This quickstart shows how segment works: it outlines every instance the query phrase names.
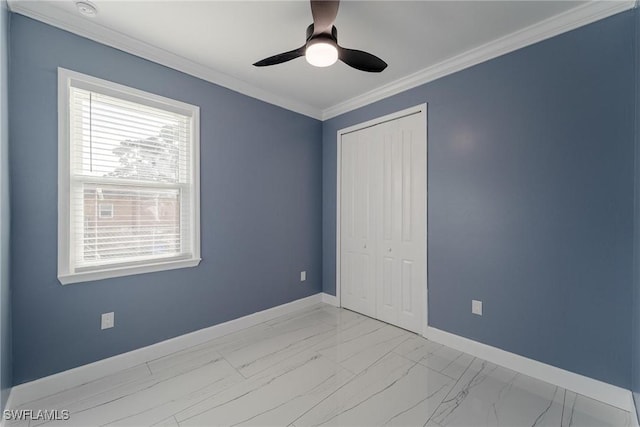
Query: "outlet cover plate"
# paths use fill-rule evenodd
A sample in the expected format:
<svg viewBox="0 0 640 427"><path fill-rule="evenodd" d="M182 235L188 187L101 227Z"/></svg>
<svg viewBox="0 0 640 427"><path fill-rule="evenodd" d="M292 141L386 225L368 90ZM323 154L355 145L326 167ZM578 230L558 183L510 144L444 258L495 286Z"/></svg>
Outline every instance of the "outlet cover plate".
<svg viewBox="0 0 640 427"><path fill-rule="evenodd" d="M114 326L114 312L111 312L107 313L103 313L101 316L101 328L102 330L115 327Z"/></svg>
<svg viewBox="0 0 640 427"><path fill-rule="evenodd" d="M482 301L474 300L472 300L472 313L477 315L482 316Z"/></svg>

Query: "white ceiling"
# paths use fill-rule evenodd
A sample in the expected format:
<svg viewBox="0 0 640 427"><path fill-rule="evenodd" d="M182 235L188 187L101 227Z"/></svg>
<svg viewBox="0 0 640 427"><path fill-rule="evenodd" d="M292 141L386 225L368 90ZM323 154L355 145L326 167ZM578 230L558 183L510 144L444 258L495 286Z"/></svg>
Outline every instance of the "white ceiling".
<svg viewBox="0 0 640 427"><path fill-rule="evenodd" d="M368 51L384 59L390 66L380 74L357 71L340 62L328 68L313 68L302 58L271 67L257 68L251 64L265 57L302 46L305 40L305 30L312 20L308 1L136 1L92 0L99 12L95 19L79 15L73 0L44 1L13 0L9 3L12 10L146 57L262 99L317 117L326 117L328 111L347 104L380 87L386 87L447 63L491 46L493 53L475 59L475 63L512 49L505 40L521 38L518 47L566 30L568 17L575 16L573 27L588 23L595 9L594 2L554 1L341 1L336 24L341 46ZM597 12L603 15L634 6L632 0L597 4ZM530 32L538 34L537 38L526 39Z"/></svg>

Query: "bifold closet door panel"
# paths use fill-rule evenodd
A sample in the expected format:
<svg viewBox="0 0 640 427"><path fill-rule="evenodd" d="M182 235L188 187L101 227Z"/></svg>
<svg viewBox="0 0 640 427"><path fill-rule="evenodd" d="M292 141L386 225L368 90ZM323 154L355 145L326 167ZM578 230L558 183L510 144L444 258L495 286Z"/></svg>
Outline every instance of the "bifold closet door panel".
<svg viewBox="0 0 640 427"><path fill-rule="evenodd" d="M341 240L340 244L341 262L340 277L342 306L372 317L376 316L375 276L375 250L374 219L375 211L372 205L372 194L375 190L373 183L376 173L373 145L370 142L372 131L366 128L365 130L343 135L342 138L341 169Z"/></svg>
<svg viewBox="0 0 640 427"><path fill-rule="evenodd" d="M380 207L381 219L378 225L379 235L376 258L377 315L379 319L415 332L422 332L423 316L426 310L424 294L426 286L426 133L420 115L416 114L379 125L382 165L380 176L382 190Z"/></svg>

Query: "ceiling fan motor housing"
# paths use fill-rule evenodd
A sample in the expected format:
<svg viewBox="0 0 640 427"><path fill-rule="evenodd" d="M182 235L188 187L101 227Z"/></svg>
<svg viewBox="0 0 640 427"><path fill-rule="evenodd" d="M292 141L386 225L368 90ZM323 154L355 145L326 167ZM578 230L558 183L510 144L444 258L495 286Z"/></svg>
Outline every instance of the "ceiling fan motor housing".
<svg viewBox="0 0 640 427"><path fill-rule="evenodd" d="M314 24L310 24L307 28L306 33L306 39L307 43L314 39L319 38L325 40L329 39L334 41L333 42L337 44L337 30L335 26L332 26L331 34L325 32L314 36Z"/></svg>

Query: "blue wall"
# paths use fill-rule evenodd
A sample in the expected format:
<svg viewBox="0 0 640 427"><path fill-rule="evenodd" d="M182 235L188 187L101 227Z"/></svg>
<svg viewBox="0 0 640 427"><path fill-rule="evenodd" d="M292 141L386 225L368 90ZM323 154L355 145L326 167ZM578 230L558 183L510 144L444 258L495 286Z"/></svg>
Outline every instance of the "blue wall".
<svg viewBox="0 0 640 427"><path fill-rule="evenodd" d="M10 221L9 214L8 143L9 138L8 125L8 77L9 51L8 47L9 39L9 14L5 0L0 0L0 237L0 369L0 410L4 409L12 383L11 317L11 311L9 281L9 247Z"/></svg>
<svg viewBox="0 0 640 427"><path fill-rule="evenodd" d="M14 382L18 384L320 292L321 288L321 178L321 125L319 121L288 111L18 15L13 15L11 32L10 119L12 142L10 147L12 223L11 262L13 329ZM199 267L63 286L56 279L57 227L57 70L59 66L200 106L201 118L201 175L202 261ZM100 313L114 311L116 328L100 331ZM307 270L307 281L301 285L298 272Z"/></svg>
<svg viewBox="0 0 640 427"><path fill-rule="evenodd" d="M323 122L323 290L335 295L336 130L420 103L428 102L428 244L429 322L431 326L626 388L630 385L631 312L634 194L634 71L634 11L620 14L476 66ZM471 315L471 299L484 300L484 317Z"/></svg>

